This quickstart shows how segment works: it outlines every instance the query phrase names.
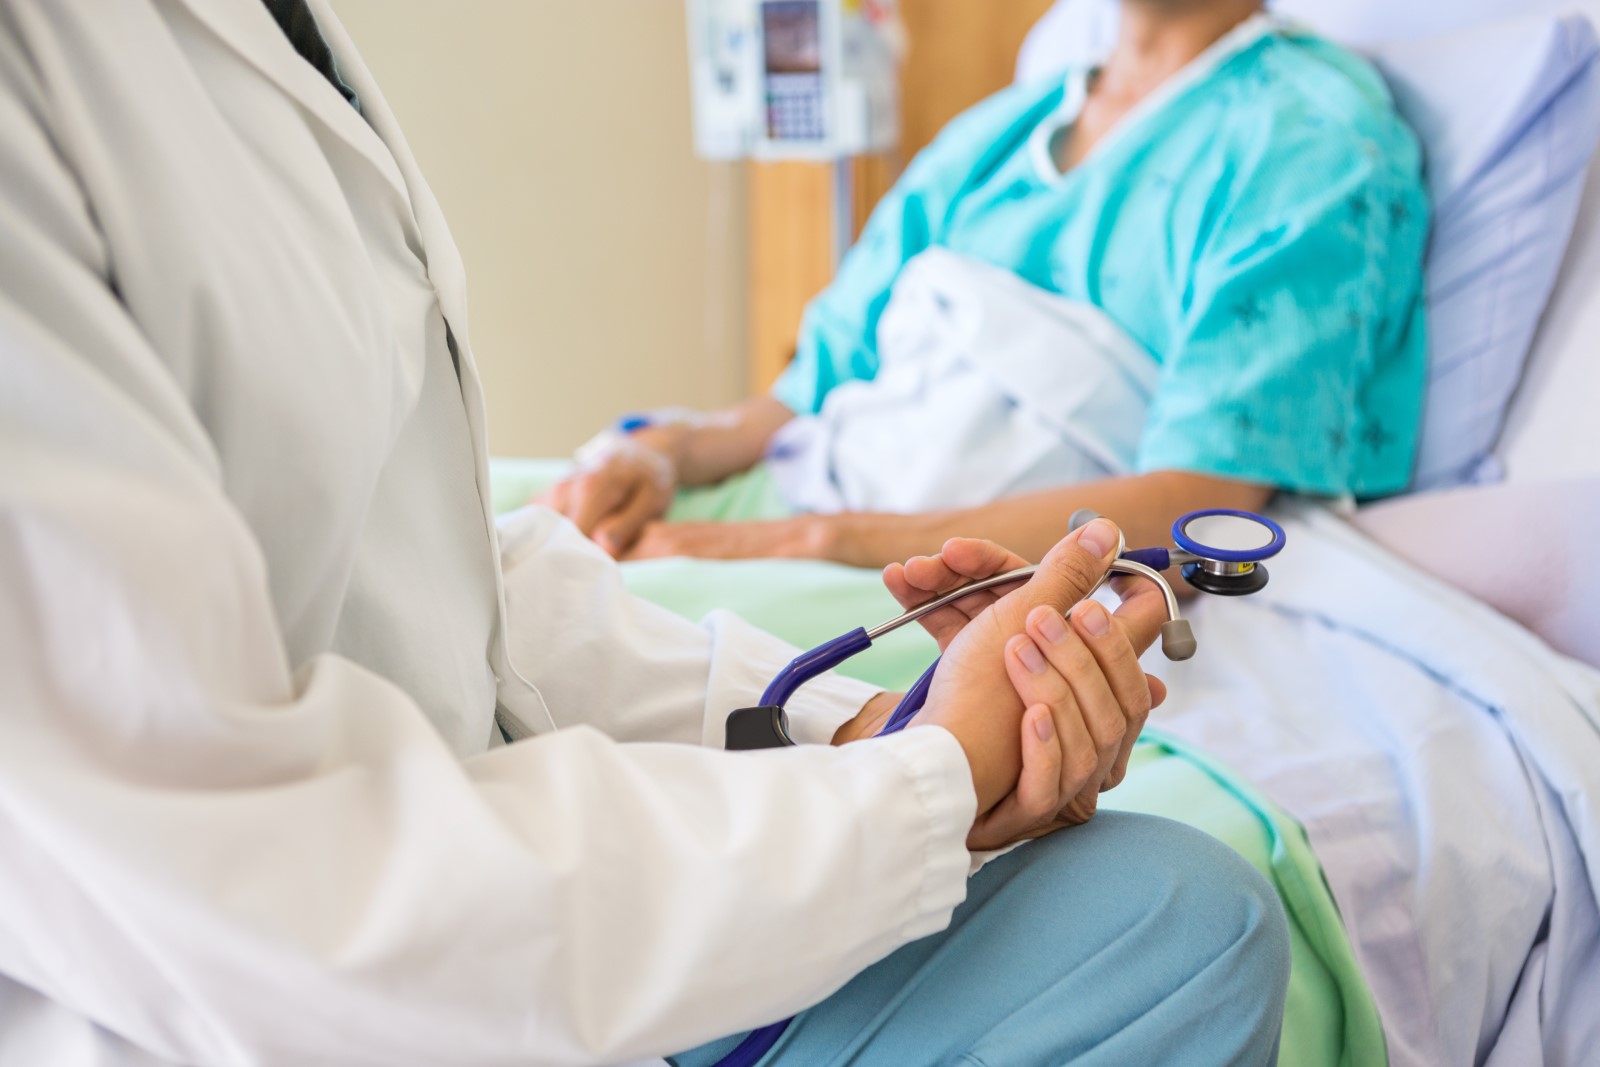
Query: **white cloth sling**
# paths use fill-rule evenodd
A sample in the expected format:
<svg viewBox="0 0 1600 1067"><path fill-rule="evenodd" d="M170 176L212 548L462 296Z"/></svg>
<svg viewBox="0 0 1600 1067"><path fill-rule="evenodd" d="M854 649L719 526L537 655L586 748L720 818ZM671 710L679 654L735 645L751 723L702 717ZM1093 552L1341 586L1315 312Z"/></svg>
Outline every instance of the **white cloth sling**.
<svg viewBox="0 0 1600 1067"><path fill-rule="evenodd" d="M767 462L786 501L797 510L828 513L846 510L905 512L982 504L1006 495L1131 472L1158 370L1153 358L1098 308L1035 287L1003 269L936 247L913 257L897 280L877 332L881 365L874 380L844 383L830 392L819 415L797 417L782 429L769 447Z"/></svg>

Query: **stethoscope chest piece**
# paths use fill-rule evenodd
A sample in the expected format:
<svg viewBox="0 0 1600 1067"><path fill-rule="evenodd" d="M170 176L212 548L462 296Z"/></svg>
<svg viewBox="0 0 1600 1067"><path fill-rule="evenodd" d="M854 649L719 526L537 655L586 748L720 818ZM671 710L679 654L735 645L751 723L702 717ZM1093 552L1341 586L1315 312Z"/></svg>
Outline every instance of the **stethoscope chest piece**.
<svg viewBox="0 0 1600 1067"><path fill-rule="evenodd" d="M1269 574L1262 561L1277 555L1286 543L1286 534L1275 522L1260 515L1231 509L1211 509L1187 514L1174 523L1172 534L1179 551L1172 562L1181 562L1181 573L1188 584L1205 593L1223 596L1243 596L1261 591L1268 584Z"/></svg>

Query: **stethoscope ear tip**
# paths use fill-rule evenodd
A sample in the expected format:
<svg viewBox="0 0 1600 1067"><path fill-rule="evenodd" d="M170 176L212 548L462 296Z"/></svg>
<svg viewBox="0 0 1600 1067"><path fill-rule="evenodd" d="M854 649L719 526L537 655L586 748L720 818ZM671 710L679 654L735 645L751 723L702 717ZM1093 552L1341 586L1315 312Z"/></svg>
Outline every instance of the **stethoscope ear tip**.
<svg viewBox="0 0 1600 1067"><path fill-rule="evenodd" d="M1190 625L1186 619L1179 618L1166 622L1161 628L1162 652L1167 659L1174 661L1184 661L1193 657L1197 649L1197 643Z"/></svg>

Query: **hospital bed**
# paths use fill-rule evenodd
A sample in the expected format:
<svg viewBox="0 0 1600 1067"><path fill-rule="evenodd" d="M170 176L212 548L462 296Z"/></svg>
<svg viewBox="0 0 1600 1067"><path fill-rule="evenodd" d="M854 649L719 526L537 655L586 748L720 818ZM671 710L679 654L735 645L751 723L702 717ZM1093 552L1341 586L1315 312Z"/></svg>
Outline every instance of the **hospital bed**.
<svg viewBox="0 0 1600 1067"><path fill-rule="evenodd" d="M1496 368L1466 367L1468 399L1503 392L1476 426L1489 447L1467 477L1439 478L1432 489L1350 511L1293 503L1279 510L1292 539L1267 592L1246 602L1199 603L1190 611L1204 651L1188 665L1153 664L1173 690L1111 805L1182 817L1226 839L1273 878L1295 928L1295 978L1285 1022L1284 1063L1505 1064L1600 1062L1600 586L1586 548L1600 519L1600 364L1590 339L1600 335L1600 166L1590 165L1568 184L1577 210L1571 238L1516 232L1519 275L1502 282L1495 322L1472 321L1457 332L1513 337L1524 322L1526 359ZM806 648L851 626L894 613L875 576L824 563L773 561L729 563L677 560L628 565L630 587L692 617L729 607ZM1441 34L1487 27L1500 40L1505 18L1528 20L1575 7L1600 23L1600 0L1569 4L1466 0L1444 5L1293 1L1278 8L1381 57L1426 47ZM1020 75L1036 76L1091 48L1109 26L1102 0L1062 0L1023 47ZM932 651L921 635L898 633L851 668L889 688L909 683ZM508 505L526 497L524 466L501 464L497 492ZM1432 303L1442 345L1451 338L1454 289L1437 288ZM1445 133L1429 162L1441 171L1472 154ZM1500 160L1505 144L1482 145L1480 168ZM1541 175L1559 200L1561 175L1553 164ZM1453 387L1435 382L1430 404Z"/></svg>

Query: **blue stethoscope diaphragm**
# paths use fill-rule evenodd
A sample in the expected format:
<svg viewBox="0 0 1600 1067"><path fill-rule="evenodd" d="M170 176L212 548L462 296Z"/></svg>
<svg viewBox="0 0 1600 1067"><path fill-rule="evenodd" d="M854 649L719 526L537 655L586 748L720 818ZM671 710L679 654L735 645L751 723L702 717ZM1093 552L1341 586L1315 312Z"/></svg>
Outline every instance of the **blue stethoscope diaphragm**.
<svg viewBox="0 0 1600 1067"><path fill-rule="evenodd" d="M1171 563L1180 567L1185 581L1196 589L1213 595L1240 596L1258 592L1266 586L1270 575L1262 562L1277 555L1286 545L1286 534L1279 525L1266 517L1242 510L1218 508L1192 512L1181 517L1173 524L1172 535L1178 550L1171 553Z"/></svg>
<svg viewBox="0 0 1600 1067"><path fill-rule="evenodd" d="M1249 564L1259 563L1276 555L1286 546L1286 534L1280 526L1266 517L1238 509L1208 509L1189 513L1179 518L1172 526L1173 540L1179 548L1199 558L1220 563Z"/></svg>

